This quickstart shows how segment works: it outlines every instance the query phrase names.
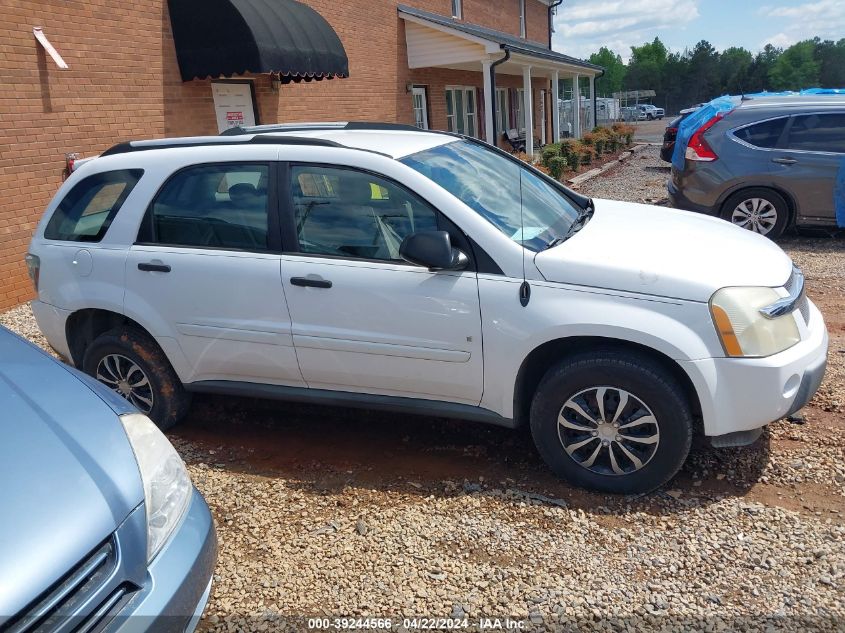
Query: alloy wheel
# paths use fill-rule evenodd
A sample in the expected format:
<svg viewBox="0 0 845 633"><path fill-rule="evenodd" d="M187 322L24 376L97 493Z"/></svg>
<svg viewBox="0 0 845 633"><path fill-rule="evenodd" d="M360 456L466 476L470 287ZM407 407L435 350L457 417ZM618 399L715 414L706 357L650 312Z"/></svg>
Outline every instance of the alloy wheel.
<svg viewBox="0 0 845 633"><path fill-rule="evenodd" d="M565 452L580 466L592 472L607 475L626 475L636 472L648 464L657 452L660 436L658 421L649 407L637 396L621 388L610 386L595 386L578 392L566 401L558 414L558 435Z"/></svg>
<svg viewBox="0 0 845 633"><path fill-rule="evenodd" d="M150 414L154 404L154 396L150 382L147 376L137 363L120 354L110 354L103 357L97 365L96 378L131 403L143 413Z"/></svg>
<svg viewBox="0 0 845 633"><path fill-rule="evenodd" d="M778 216L777 210L771 202L762 198L749 198L739 203L734 209L731 216L731 222L739 227L751 230L762 235L768 234L774 227L777 222Z"/></svg>

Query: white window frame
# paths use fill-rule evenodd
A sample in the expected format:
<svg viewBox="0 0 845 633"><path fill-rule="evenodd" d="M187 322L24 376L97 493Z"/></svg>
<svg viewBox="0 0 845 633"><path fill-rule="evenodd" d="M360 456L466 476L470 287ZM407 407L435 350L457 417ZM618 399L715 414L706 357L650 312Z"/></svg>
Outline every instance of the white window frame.
<svg viewBox="0 0 845 633"><path fill-rule="evenodd" d="M496 114L497 130L499 134L507 131L510 127L510 115L509 92L508 88L496 88Z"/></svg>
<svg viewBox="0 0 845 633"><path fill-rule="evenodd" d="M447 106L447 130L451 132L458 132L458 116L462 117L463 129L463 133L476 138L480 138L480 133L478 115L478 107L477 88L472 86L446 86L445 90L447 103L451 99L453 110L453 114L449 115ZM457 111L457 103L456 94L459 92L463 93L461 101L463 108L462 112ZM471 94L472 112L466 107L470 103L469 94ZM469 133L471 128L472 133Z"/></svg>
<svg viewBox="0 0 845 633"><path fill-rule="evenodd" d="M456 19L462 19L462 0L451 0L452 12L452 17Z"/></svg>
<svg viewBox="0 0 845 633"><path fill-rule="evenodd" d="M526 4L526 0L519 0L519 11L520 33L520 38L527 38Z"/></svg>

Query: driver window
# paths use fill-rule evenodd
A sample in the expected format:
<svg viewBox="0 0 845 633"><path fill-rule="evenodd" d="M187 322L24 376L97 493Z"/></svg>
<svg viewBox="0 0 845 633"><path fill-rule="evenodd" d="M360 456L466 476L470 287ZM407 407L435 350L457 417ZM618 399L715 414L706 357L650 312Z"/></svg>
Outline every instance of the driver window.
<svg viewBox="0 0 845 633"><path fill-rule="evenodd" d="M365 172L349 169L299 165L291 168L291 187L299 252L349 258L400 261L399 248L405 236L418 231L437 230L437 214L429 205L410 192L388 180Z"/></svg>

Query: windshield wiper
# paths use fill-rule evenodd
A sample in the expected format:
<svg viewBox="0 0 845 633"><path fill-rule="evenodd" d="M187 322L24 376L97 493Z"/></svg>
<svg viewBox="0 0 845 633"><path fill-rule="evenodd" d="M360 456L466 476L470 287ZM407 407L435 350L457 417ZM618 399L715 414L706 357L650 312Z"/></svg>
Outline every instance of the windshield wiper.
<svg viewBox="0 0 845 633"><path fill-rule="evenodd" d="M547 250L556 246L564 242L576 233L582 229L592 216L594 211L594 208L591 200L587 207L582 209L567 231L563 236L557 237L548 242L544 250Z"/></svg>

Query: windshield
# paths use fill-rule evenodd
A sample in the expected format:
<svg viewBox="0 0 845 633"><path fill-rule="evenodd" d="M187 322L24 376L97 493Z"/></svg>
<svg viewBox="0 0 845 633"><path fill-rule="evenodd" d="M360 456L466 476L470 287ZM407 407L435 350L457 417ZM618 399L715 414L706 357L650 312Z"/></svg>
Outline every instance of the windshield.
<svg viewBox="0 0 845 633"><path fill-rule="evenodd" d="M534 251L543 250L549 243L565 236L581 210L558 189L518 161L509 159L477 143L461 140L407 156L401 161L441 186L478 213L511 239Z"/></svg>

